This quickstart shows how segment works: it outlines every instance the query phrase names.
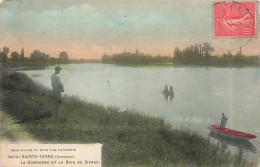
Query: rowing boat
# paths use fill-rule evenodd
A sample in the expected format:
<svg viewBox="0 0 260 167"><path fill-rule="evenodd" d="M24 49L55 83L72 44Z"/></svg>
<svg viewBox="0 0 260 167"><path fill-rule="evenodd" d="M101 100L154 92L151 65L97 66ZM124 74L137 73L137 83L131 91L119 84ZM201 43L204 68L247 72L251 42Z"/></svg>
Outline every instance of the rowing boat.
<svg viewBox="0 0 260 167"><path fill-rule="evenodd" d="M209 129L216 134L220 135L218 136L228 137L234 139L251 139L256 138L256 136L252 134L247 133L235 130L226 128L223 128L215 125L211 125L210 124Z"/></svg>

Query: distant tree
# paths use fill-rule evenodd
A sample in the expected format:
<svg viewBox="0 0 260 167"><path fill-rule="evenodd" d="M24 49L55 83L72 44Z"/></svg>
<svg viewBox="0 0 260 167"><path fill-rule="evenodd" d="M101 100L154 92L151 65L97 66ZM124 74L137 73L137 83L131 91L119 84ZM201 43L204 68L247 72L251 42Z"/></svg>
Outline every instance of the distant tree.
<svg viewBox="0 0 260 167"><path fill-rule="evenodd" d="M200 52L200 45L198 45L197 42L194 46L193 61L195 64L203 64L203 56Z"/></svg>
<svg viewBox="0 0 260 167"><path fill-rule="evenodd" d="M109 61L109 56L106 54L105 53L102 57L102 63L108 63ZM124 53L125 55L125 52Z"/></svg>
<svg viewBox="0 0 260 167"><path fill-rule="evenodd" d="M183 59L182 58L182 53L178 47L177 46L174 50L174 56L173 61L174 63L179 64L181 63Z"/></svg>
<svg viewBox="0 0 260 167"><path fill-rule="evenodd" d="M67 53L67 52L64 51L59 54L60 62L63 63L67 63L69 59L69 57Z"/></svg>
<svg viewBox="0 0 260 167"><path fill-rule="evenodd" d="M214 52L214 49L209 42L204 42L203 45L203 51L205 51L205 56L210 56L210 53Z"/></svg>
<svg viewBox="0 0 260 167"><path fill-rule="evenodd" d="M57 64L58 60L56 58L52 57L50 59L50 63L53 65Z"/></svg>
<svg viewBox="0 0 260 167"><path fill-rule="evenodd" d="M49 57L51 57L47 54L45 54L45 53L38 50L34 50L33 53L31 53L30 59L32 63L39 65L47 65L49 62Z"/></svg>
<svg viewBox="0 0 260 167"><path fill-rule="evenodd" d="M186 64L191 64L194 62L192 61L193 55L193 50L191 50L191 47L186 47L183 51L183 61L182 62Z"/></svg>
<svg viewBox="0 0 260 167"><path fill-rule="evenodd" d="M176 55L179 51L180 53L180 49L177 47L175 47L174 51L174 55Z"/></svg>
<svg viewBox="0 0 260 167"><path fill-rule="evenodd" d="M229 52L223 54L223 62L224 64L228 64L231 63L233 58L232 55L231 51L227 51Z"/></svg>
<svg viewBox="0 0 260 167"><path fill-rule="evenodd" d="M228 56L232 56L232 55L231 51L228 51L227 54Z"/></svg>
<svg viewBox="0 0 260 167"><path fill-rule="evenodd" d="M196 43L194 46L194 53L197 54L199 53L199 45Z"/></svg>
<svg viewBox="0 0 260 167"><path fill-rule="evenodd" d="M21 49L20 60L24 60L24 48Z"/></svg>
<svg viewBox="0 0 260 167"><path fill-rule="evenodd" d="M1 62L6 62L7 60L7 54L4 52L0 52L0 58Z"/></svg>
<svg viewBox="0 0 260 167"><path fill-rule="evenodd" d="M257 56L252 56L248 57L248 61L247 59L248 63L249 63L253 65L259 65L259 57Z"/></svg>
<svg viewBox="0 0 260 167"><path fill-rule="evenodd" d="M12 60L15 62L19 60L19 56L18 52L15 51L11 53Z"/></svg>
<svg viewBox="0 0 260 167"><path fill-rule="evenodd" d="M239 50L234 57L234 62L237 63L243 63L247 60L246 59Z"/></svg>
<svg viewBox="0 0 260 167"><path fill-rule="evenodd" d="M203 51L205 52L204 56L205 54L204 61L205 59L205 63L209 63L208 62L210 58L210 53L214 51L214 49L210 44L209 42L204 42L203 45ZM211 61L212 63L212 60Z"/></svg>
<svg viewBox="0 0 260 167"><path fill-rule="evenodd" d="M9 53L9 48L7 47L3 47L3 52L7 54Z"/></svg>

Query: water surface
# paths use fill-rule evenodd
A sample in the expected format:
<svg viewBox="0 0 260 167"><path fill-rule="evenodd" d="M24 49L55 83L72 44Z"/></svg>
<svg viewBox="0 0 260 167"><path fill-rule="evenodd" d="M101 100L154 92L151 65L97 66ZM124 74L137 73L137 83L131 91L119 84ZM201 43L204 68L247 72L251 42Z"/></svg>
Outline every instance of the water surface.
<svg viewBox="0 0 260 167"><path fill-rule="evenodd" d="M116 65L96 64L84 64L80 65L69 65L66 70L62 70L60 75L67 95L77 95L86 100L93 102L97 102L104 105L111 105L119 107L121 109L135 109L148 115L163 117L176 128L188 128L201 134L206 137L209 133L207 126L211 124L216 124L220 123L221 115L222 111L227 116L228 120L226 127L254 134L259 136L260 131L259 120L260 106L259 95L260 91L259 82L259 68L228 68L206 67L152 67L129 67ZM34 79L47 87L51 88L51 84L50 78L54 70L52 69L28 71L25 72ZM249 149L243 149L243 155L255 160L259 155L260 144L258 139L254 139L249 142L257 149L256 153ZM174 98L166 100L162 92L164 85L172 85L174 90ZM235 144L228 143L227 148L235 152L242 150ZM224 144L217 139L211 138L215 143Z"/></svg>

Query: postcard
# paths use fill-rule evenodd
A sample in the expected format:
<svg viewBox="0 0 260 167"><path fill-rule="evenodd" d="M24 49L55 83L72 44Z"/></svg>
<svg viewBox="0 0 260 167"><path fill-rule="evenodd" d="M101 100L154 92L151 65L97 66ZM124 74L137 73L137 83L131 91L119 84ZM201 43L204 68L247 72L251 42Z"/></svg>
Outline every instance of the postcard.
<svg viewBox="0 0 260 167"><path fill-rule="evenodd" d="M47 0L0 0L0 124L0 139L1 143L0 162L2 167L34 167L38 166L55 167L137 167L204 166L258 166L260 162L260 77L259 1L249 0L227 1L207 0Z"/></svg>

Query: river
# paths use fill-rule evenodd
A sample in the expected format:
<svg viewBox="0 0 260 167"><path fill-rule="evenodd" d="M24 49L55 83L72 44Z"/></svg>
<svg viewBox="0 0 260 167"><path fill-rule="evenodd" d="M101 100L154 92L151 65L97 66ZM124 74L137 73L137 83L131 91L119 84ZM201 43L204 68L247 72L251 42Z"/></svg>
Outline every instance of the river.
<svg viewBox="0 0 260 167"><path fill-rule="evenodd" d="M206 126L219 123L221 118L221 113L225 113L228 119L226 127L250 133L259 136L260 132L260 84L259 76L260 68L254 67L244 68L196 67L149 66L132 67L116 65L100 64L72 64L64 66L60 74L67 95L76 95L85 100L98 103L106 106L110 105L119 107L121 109L134 109L151 116L158 116L163 118L175 128L181 128L190 129L206 137L209 132ZM239 144L227 142L219 140L211 137L212 141L234 152L241 154L241 149L244 156L254 161L258 161L260 145L259 139L253 139L243 147ZM26 71L24 72L32 77L35 81L39 82L45 86L51 88L50 77L54 71L53 69L40 70ZM171 99L170 97L166 98L162 92L165 85L173 85L174 97Z"/></svg>

